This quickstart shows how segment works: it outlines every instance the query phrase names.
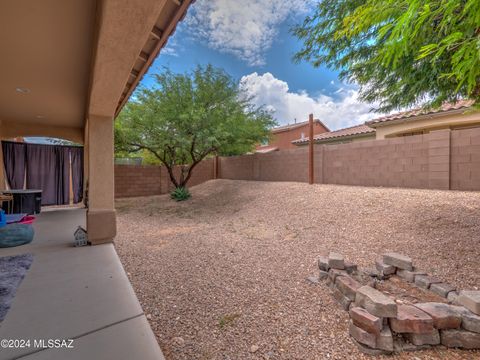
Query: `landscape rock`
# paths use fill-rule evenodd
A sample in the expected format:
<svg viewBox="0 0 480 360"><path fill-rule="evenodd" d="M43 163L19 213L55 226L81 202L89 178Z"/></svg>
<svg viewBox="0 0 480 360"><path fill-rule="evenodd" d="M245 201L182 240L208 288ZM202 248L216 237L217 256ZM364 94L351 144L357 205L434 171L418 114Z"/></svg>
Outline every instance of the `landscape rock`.
<svg viewBox="0 0 480 360"><path fill-rule="evenodd" d="M257 352L259 350L259 346L256 345L252 345L250 349L250 352L253 353Z"/></svg>
<svg viewBox="0 0 480 360"><path fill-rule="evenodd" d="M392 252L391 253L387 253L383 255L383 263L385 264L394 266L401 269L412 271L413 269L412 259L404 255Z"/></svg>
<svg viewBox="0 0 480 360"><path fill-rule="evenodd" d="M415 345L412 343L406 341L402 338L401 337L397 337L395 338L394 339L394 352L404 352L415 351L429 348L431 346L429 345Z"/></svg>
<svg viewBox="0 0 480 360"><path fill-rule="evenodd" d="M398 276L405 280L405 281L413 283L415 280L415 276L420 275L427 275L425 272L421 271L415 271L417 270L412 271L401 269L397 269L396 274Z"/></svg>
<svg viewBox="0 0 480 360"><path fill-rule="evenodd" d="M379 271L379 273L385 276L387 276L395 274L396 270L396 267L392 265L388 265L386 264L381 260L377 260L375 263L377 271Z"/></svg>
<svg viewBox="0 0 480 360"><path fill-rule="evenodd" d="M356 305L362 307L372 314L378 317L396 317L397 313L397 305L392 299L381 292L367 285L360 287L357 291L355 301Z"/></svg>
<svg viewBox="0 0 480 360"><path fill-rule="evenodd" d="M434 330L433 323L433 319L426 313L414 306L410 305L398 305L398 312L396 318L389 319L391 328L394 332L401 333L429 333Z"/></svg>
<svg viewBox="0 0 480 360"><path fill-rule="evenodd" d="M324 257L319 257L318 261L318 265L319 269L323 271L328 272L329 268L328 262L328 258Z"/></svg>
<svg viewBox="0 0 480 360"><path fill-rule="evenodd" d="M344 270L340 270L331 268L328 273L329 275L329 277L333 284L334 283L335 283L337 277L340 276L348 276L348 273Z"/></svg>
<svg viewBox="0 0 480 360"><path fill-rule="evenodd" d="M447 283L433 283L435 284L431 284L430 289L433 292L445 298L447 298L448 294L451 292L456 290L457 289L453 286Z"/></svg>
<svg viewBox="0 0 480 360"><path fill-rule="evenodd" d="M349 312L350 317L355 325L370 333L379 334L382 329L383 325L382 319L371 314L364 309L359 307L352 307Z"/></svg>
<svg viewBox="0 0 480 360"><path fill-rule="evenodd" d="M356 296L356 292L362 285L355 280L348 276L341 276L337 278L335 283L338 289L348 298L352 301L354 301Z"/></svg>
<svg viewBox="0 0 480 360"><path fill-rule="evenodd" d="M355 264L349 262L345 262L345 269L347 272L347 273L351 274L357 271L358 270L358 266Z"/></svg>
<svg viewBox="0 0 480 360"><path fill-rule="evenodd" d="M468 310L465 309L462 313L462 327L467 330L472 332L479 333L480 333L480 316L474 314Z"/></svg>
<svg viewBox="0 0 480 360"><path fill-rule="evenodd" d="M427 303L419 303L414 305L429 315L433 320L433 324L435 328L440 329L455 329L460 327L462 322L462 313L465 311L463 307L448 304L432 302Z"/></svg>
<svg viewBox="0 0 480 360"><path fill-rule="evenodd" d="M311 283L312 284L318 284L319 282L319 277L315 275L311 275L306 278L307 282Z"/></svg>
<svg viewBox="0 0 480 360"><path fill-rule="evenodd" d="M413 344L418 346L421 345L436 345L440 344L440 334L439 330L435 329L432 332L428 333L419 333L421 334L411 333L405 334L405 337Z"/></svg>
<svg viewBox="0 0 480 360"><path fill-rule="evenodd" d="M352 301L347 297L339 290L337 288L333 288L333 296L346 312L349 308Z"/></svg>
<svg viewBox="0 0 480 360"><path fill-rule="evenodd" d="M357 341L362 344L366 345L372 348L376 348L376 338L375 334L369 333L366 331L354 325L355 324L351 321L350 320L349 331L350 335Z"/></svg>
<svg viewBox="0 0 480 360"><path fill-rule="evenodd" d="M393 339L392 333L388 325L383 327L382 331L380 333L377 337L376 344L376 348L390 352L394 350Z"/></svg>
<svg viewBox="0 0 480 360"><path fill-rule="evenodd" d="M360 352L372 356L387 355L391 353L383 350L377 349L375 349L360 343L354 339L353 340L353 341L357 346Z"/></svg>
<svg viewBox="0 0 480 360"><path fill-rule="evenodd" d="M447 298L448 302L451 303L455 303L457 298L458 298L458 293L455 291L451 291L453 292L448 293Z"/></svg>
<svg viewBox="0 0 480 360"><path fill-rule="evenodd" d="M431 284L440 283L441 283L441 280L438 279L430 276L428 275L418 275L416 276L415 277L415 285L425 289L429 289L431 285Z"/></svg>
<svg viewBox="0 0 480 360"><path fill-rule="evenodd" d="M323 280L327 278L328 278L328 272L321 270L319 270L319 280Z"/></svg>
<svg viewBox="0 0 480 360"><path fill-rule="evenodd" d="M459 294L458 298L456 299L456 303L459 304L463 306L474 313L478 315L480 315L480 291L462 290Z"/></svg>
<svg viewBox="0 0 480 360"><path fill-rule="evenodd" d="M334 252L330 252L328 258L328 265L330 268L342 270L345 269L345 264L343 255Z"/></svg>
<svg viewBox="0 0 480 360"><path fill-rule="evenodd" d="M182 347L185 345L185 340L181 337L173 337L172 340L172 342L175 346Z"/></svg>
<svg viewBox="0 0 480 360"><path fill-rule="evenodd" d="M449 347L456 347L466 349L473 349L480 348L480 334L463 330L453 329L448 330L441 330L441 341L442 345Z"/></svg>

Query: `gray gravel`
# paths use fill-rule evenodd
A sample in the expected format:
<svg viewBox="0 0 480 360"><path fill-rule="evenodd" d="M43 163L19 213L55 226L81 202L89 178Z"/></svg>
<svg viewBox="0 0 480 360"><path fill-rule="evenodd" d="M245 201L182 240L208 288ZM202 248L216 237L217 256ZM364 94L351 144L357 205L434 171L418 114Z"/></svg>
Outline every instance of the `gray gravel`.
<svg viewBox="0 0 480 360"><path fill-rule="evenodd" d="M370 359L358 351L348 335L348 316L333 299L325 283L313 284L305 279L316 272L316 257L331 250L343 253L348 260L370 269L381 253L389 251L401 252L413 258L416 266L463 289L478 289L480 282L479 268L480 250L480 193L354 187L293 183L214 180L192 188L193 199L179 204L164 196L117 200L118 234L116 241L117 250L166 357L172 359ZM480 359L480 352L436 349L426 351L396 355L394 359Z"/></svg>

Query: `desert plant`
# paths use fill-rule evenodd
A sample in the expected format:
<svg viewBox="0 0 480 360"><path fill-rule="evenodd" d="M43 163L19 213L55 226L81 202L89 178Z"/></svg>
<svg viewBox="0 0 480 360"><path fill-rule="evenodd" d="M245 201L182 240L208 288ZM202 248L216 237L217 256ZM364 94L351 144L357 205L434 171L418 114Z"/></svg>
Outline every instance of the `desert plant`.
<svg viewBox="0 0 480 360"><path fill-rule="evenodd" d="M191 195L189 191L186 187L177 187L171 194L171 198L177 201L182 201L186 200L191 197Z"/></svg>

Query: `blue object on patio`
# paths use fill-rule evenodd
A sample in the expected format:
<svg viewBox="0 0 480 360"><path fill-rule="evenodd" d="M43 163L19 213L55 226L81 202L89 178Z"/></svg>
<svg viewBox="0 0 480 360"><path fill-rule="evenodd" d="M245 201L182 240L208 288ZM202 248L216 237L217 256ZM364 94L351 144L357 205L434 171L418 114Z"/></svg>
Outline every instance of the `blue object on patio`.
<svg viewBox="0 0 480 360"><path fill-rule="evenodd" d="M31 265L33 260L33 254L23 254L14 256L0 257L0 322L3 321L11 305L17 289Z"/></svg>
<svg viewBox="0 0 480 360"><path fill-rule="evenodd" d="M7 222L6 221L6 217L5 213L1 208L0 210L0 228L6 226Z"/></svg>
<svg viewBox="0 0 480 360"><path fill-rule="evenodd" d="M28 224L20 224L14 223L0 228L0 248L13 247L29 243L33 240L34 235L34 231L32 226Z"/></svg>

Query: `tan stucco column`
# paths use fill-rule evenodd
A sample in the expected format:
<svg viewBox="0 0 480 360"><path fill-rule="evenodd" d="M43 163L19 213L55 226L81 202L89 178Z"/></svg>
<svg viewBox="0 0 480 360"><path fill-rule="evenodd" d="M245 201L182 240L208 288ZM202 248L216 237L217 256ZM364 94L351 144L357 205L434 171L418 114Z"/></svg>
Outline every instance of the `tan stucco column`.
<svg viewBox="0 0 480 360"><path fill-rule="evenodd" d="M99 244L112 241L116 234L116 219L114 205L114 156L113 117L97 116L89 116L87 125L86 154L88 171L87 175L88 189L87 229L89 241L93 244Z"/></svg>

